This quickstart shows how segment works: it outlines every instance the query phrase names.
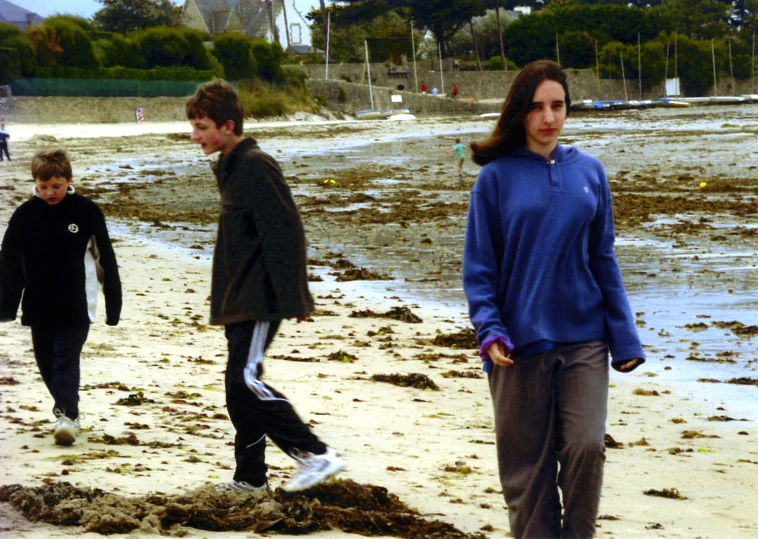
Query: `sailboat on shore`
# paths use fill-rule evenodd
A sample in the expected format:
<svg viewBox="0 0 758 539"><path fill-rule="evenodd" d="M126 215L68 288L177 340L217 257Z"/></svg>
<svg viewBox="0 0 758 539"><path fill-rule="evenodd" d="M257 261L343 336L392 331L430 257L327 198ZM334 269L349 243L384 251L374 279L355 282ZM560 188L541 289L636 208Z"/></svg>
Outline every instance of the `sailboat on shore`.
<svg viewBox="0 0 758 539"><path fill-rule="evenodd" d="M356 118L363 120L385 119L402 120L411 120L416 119L415 115L411 114L409 108L378 109L374 109L373 90L371 79L369 56L367 44L367 41L364 41L369 90L371 105L371 109L364 110L356 112Z"/></svg>

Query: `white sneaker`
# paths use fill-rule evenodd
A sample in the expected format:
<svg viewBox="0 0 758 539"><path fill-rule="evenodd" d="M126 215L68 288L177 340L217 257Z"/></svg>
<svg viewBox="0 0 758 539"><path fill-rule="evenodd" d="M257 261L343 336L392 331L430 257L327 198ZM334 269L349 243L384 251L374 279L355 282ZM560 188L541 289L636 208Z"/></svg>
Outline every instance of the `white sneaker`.
<svg viewBox="0 0 758 539"><path fill-rule="evenodd" d="M215 489L218 492L228 492L232 491L254 493L260 493L269 492L269 488L268 483L264 483L264 485L257 487L251 485L244 481L238 481L232 480L230 482L216 486Z"/></svg>
<svg viewBox="0 0 758 539"><path fill-rule="evenodd" d="M59 445L72 445L75 441L80 432L80 422L78 417L73 420L65 416L63 412L56 409L55 414L57 417L54 434L55 443Z"/></svg>
<svg viewBox="0 0 758 539"><path fill-rule="evenodd" d="M292 479L281 487L285 492L294 492L304 490L310 488L323 482L334 476L346 467L346 462L338 456L336 452L331 448L327 448L326 453L319 455L315 455L311 453L307 453L294 457L301 462L301 466Z"/></svg>

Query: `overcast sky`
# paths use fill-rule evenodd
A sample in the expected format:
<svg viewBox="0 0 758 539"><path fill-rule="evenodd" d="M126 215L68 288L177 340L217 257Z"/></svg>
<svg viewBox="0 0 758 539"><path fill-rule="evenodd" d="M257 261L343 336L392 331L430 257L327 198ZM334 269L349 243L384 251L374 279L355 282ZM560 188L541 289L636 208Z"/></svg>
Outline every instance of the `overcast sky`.
<svg viewBox="0 0 758 539"><path fill-rule="evenodd" d="M73 14L90 18L104 6L96 0L7 0L12 3L31 11L43 17L58 13ZM298 9L306 13L309 11L308 7L314 5L318 5L318 0L295 0ZM171 0L175 5L184 6L184 0ZM331 5L331 0L326 3Z"/></svg>

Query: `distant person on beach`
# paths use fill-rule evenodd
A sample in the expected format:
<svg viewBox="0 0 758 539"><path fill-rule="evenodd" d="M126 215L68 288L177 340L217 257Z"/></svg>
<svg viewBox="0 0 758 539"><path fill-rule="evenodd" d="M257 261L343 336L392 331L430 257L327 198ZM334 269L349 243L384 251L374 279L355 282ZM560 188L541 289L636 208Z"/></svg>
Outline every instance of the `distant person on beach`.
<svg viewBox="0 0 758 539"><path fill-rule="evenodd" d="M508 509L511 532L515 538L593 537L602 484L605 455L604 441L609 382L608 353L614 370L630 372L645 360L614 251L615 237L610 189L602 163L572 147L557 142L571 103L565 74L558 64L544 59L527 65L514 80L494 130L485 140L471 144L474 161L483 167L471 192L463 262L463 282L472 323L475 327L494 406L500 479Z"/></svg>
<svg viewBox="0 0 758 539"><path fill-rule="evenodd" d="M334 476L346 466L345 461L316 437L298 415L286 397L262 381L264 353L272 341L283 319L297 318L298 322L307 319L315 306L308 288L306 245L303 226L290 190L276 161L261 150L253 137L243 137L243 106L234 89L225 82L217 79L200 87L186 103L186 114L192 126L191 140L198 143L206 156L220 151L219 159L212 166L219 187L221 210L213 262L211 292L211 324L224 325L228 346L228 361L225 378L227 409L236 431L235 446L236 470L231 482L216 487L220 491L268 492L265 452L267 437L301 465L299 470L282 488L286 491L300 491L316 485Z"/></svg>
<svg viewBox="0 0 758 539"><path fill-rule="evenodd" d="M436 97L437 95L438 97L438 91L437 87L433 87L432 91L432 95Z"/></svg>
<svg viewBox="0 0 758 539"><path fill-rule="evenodd" d="M4 160L3 159L3 152L9 161L12 161L9 155L8 144L8 139L10 138L10 134L6 131L4 123L0 123L0 161Z"/></svg>
<svg viewBox="0 0 758 539"><path fill-rule="evenodd" d="M456 86L458 85L454 85L453 90L452 88L451 94L452 98L457 98L460 92L458 87Z"/></svg>
<svg viewBox="0 0 758 539"><path fill-rule="evenodd" d="M98 282L102 282L106 305L106 325L118 325L122 304L122 295L118 267L103 215L99 207L88 198L75 193L71 165L66 153L61 150L36 153L32 159L33 197L19 206L13 214L7 227L0 252L0 321L15 321L19 305L22 309L21 324L31 327L34 354L41 375L54 401L53 411L56 417L54 440L59 445L72 445L80 432L79 396L80 372L80 354L88 335L90 324L95 322Z"/></svg>
<svg viewBox="0 0 758 539"><path fill-rule="evenodd" d="M454 149L456 156L456 169L458 173L459 179L463 174L463 164L465 159L465 155L466 147L461 141L460 137L456 137L455 139L456 145L455 143Z"/></svg>
<svg viewBox="0 0 758 539"><path fill-rule="evenodd" d="M424 94L428 93L427 92L427 86L425 82L423 81L421 81L420 86L420 92Z"/></svg>

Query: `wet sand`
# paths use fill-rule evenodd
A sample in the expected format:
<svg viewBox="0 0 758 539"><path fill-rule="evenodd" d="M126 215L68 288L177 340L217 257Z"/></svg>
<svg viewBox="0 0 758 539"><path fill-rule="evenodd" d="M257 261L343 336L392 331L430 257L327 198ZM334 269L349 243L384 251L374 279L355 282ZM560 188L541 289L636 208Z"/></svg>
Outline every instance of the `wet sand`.
<svg viewBox="0 0 758 539"><path fill-rule="evenodd" d="M490 129L492 120L449 118L406 123L380 122L248 126L264 148L280 160L303 215L310 246L312 287L319 308L311 323L284 325L267 358L267 380L288 395L321 437L349 459L344 478L384 487L426 518L448 522L464 532L507 537L507 518L497 478L491 405L475 350L444 346L435 338L467 328L459 271L467 198L477 170L469 161L462 180L454 174L453 137L478 138ZM649 363L629 375L612 374L608 460L598 536L639 537L751 537L758 534L758 455L754 417L758 387L726 382L755 379L756 279L756 135L755 107L650 111L606 117L576 116L567 123L566 141L603 160L614 192L619 256ZM77 187L104 207L116 244L125 290L124 318L119 328L94 325L83 356L82 399L84 433L71 449L52 445L50 401L34 366L28 329L14 323L0 326L1 408L7 427L0 436L1 485L17 483L30 487L57 480L133 497L159 492L177 494L230 479L233 463L231 426L225 418L223 376L225 343L222 330L205 325L217 196L207 163L179 123L137 126L24 126L11 147L13 166L0 168L1 226L31 189L28 171L31 154L55 143L38 135L51 135L71 152ZM28 522L6 503L0 503L0 528L24 537L87 536L81 527L57 528ZM426 375L440 390L399 387L371 379L380 374ZM271 483L275 488L294 470L292 461L270 447ZM379 314L405 306L423 322L350 316L366 309ZM234 533L186 529L190 537L237 537ZM140 392L145 401L135 407L116 403ZM344 280L370 271L376 280Z"/></svg>

